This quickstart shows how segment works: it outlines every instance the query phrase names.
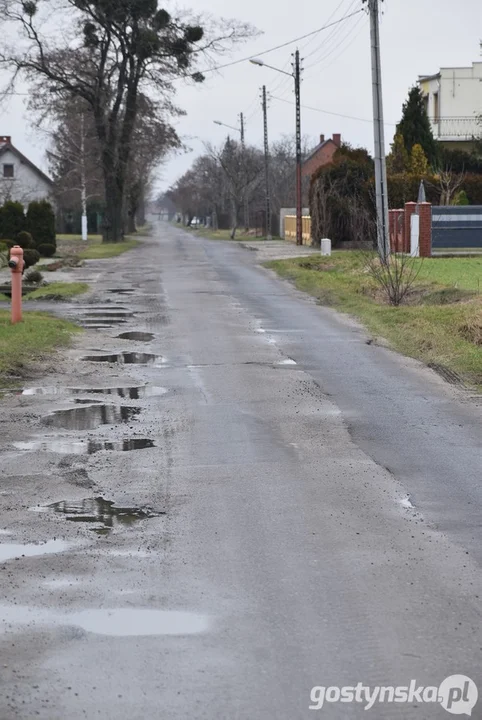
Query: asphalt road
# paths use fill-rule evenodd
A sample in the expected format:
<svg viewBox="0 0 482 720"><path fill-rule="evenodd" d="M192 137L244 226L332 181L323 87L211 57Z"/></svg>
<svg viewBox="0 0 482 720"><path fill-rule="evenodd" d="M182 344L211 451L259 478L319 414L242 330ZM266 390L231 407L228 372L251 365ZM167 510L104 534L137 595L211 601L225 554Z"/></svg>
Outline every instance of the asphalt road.
<svg viewBox="0 0 482 720"><path fill-rule="evenodd" d="M234 244L205 240L169 226L160 226L141 248L108 264L108 271L91 262L82 271L95 286L89 304L65 307L63 313L80 319L91 328L43 379L26 383L31 394L5 398L1 429L0 552L3 602L0 610L1 720L36 717L43 720L112 719L295 720L313 717L449 718L439 702L377 703L367 712L363 703L325 702L320 710L309 709L311 687L372 686L438 686L448 676L463 673L479 683L482 676L481 645L482 550L481 413L476 400L443 382L435 373L368 340L366 333L350 320L318 306L257 264L256 254ZM141 365L94 361L120 351L153 354ZM119 339L124 331L153 333L151 338ZM148 447L124 452L133 440ZM482 718L481 700L471 717Z"/></svg>

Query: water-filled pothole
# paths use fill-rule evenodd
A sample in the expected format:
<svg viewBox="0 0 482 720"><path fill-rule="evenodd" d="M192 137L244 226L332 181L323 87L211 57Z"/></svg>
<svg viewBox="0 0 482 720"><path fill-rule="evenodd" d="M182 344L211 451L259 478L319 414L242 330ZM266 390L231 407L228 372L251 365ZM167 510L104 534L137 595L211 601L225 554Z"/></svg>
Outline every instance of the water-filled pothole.
<svg viewBox="0 0 482 720"><path fill-rule="evenodd" d="M81 360L92 362L100 362L126 364L152 364L156 362L163 362L163 357L149 353L125 352L95 356L84 356Z"/></svg>
<svg viewBox="0 0 482 720"><path fill-rule="evenodd" d="M59 501L46 507L57 513L63 514L68 521L83 523L91 523L97 526L89 529L98 534L104 535L108 534L117 526L130 526L139 521L157 516L162 513L155 513L149 509L130 507L117 507L113 501L107 500L101 497L84 499L79 501Z"/></svg>
<svg viewBox="0 0 482 720"><path fill-rule="evenodd" d="M85 454L90 455L104 450L109 451L124 452L147 449L155 447L154 441L146 438L139 438L125 439L118 441L91 441L73 440L67 439L46 439L38 441L24 441L14 442L13 445L17 450L25 451L44 452L50 452L62 454L83 455Z"/></svg>
<svg viewBox="0 0 482 720"><path fill-rule="evenodd" d="M100 404L72 408L67 410L62 410L54 411L51 415L44 419L45 423L59 428L63 428L71 430L87 430L94 429L102 425L113 425L121 423L126 423L133 420L140 412L140 408Z"/></svg>
<svg viewBox="0 0 482 720"><path fill-rule="evenodd" d="M107 636L121 637L130 636L180 636L203 633L209 630L211 622L209 617L190 612L141 608L110 608L92 609L69 613L60 610L13 605L0 607L0 630L12 625L28 625L33 624L37 629L39 625L62 627L77 627L87 632Z"/></svg>
<svg viewBox="0 0 482 720"><path fill-rule="evenodd" d="M132 332L126 332L122 333L117 336L120 339L141 342L149 342L154 339L154 334L146 332L138 332L134 331Z"/></svg>
<svg viewBox="0 0 482 720"><path fill-rule="evenodd" d="M100 317L97 319L83 319L81 323L84 327L91 329L106 329L116 325L126 324L127 320L125 319L109 317L108 318Z"/></svg>
<svg viewBox="0 0 482 720"><path fill-rule="evenodd" d="M116 387L92 388L73 388L58 386L37 387L27 388L23 390L22 394L30 396L35 395L48 395L65 396L88 395L92 394L113 395L134 400L137 400L145 398L162 396L168 392L167 388L156 386L144 385L146 386ZM97 403L102 402L97 400L77 400L76 398L75 402L88 403L88 402Z"/></svg>
<svg viewBox="0 0 482 720"><path fill-rule="evenodd" d="M11 559L44 555L55 553L63 552L71 547L71 543L58 539L39 544L0 544L0 563Z"/></svg>

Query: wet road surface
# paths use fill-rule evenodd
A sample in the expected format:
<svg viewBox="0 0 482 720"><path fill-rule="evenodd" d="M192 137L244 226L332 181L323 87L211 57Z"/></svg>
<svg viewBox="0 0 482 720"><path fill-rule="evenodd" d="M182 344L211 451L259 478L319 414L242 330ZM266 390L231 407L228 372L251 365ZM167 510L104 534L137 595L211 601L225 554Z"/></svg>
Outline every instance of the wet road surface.
<svg viewBox="0 0 482 720"><path fill-rule="evenodd" d="M92 718L241 720L366 717L362 704L326 703L320 711L309 710L311 686L356 686L439 685L446 676L462 673L478 681L481 676L482 513L480 410L474 400L443 383L433 372L372 343L358 326L309 300L256 264L256 254L232 244L201 239L175 228L161 225L139 250L104 265L86 264L95 290L90 303L58 309L90 328L47 377L27 384L25 394L6 398L2 425L0 559L3 597L0 618L2 670L1 719L40 717L44 720ZM448 718L440 704L413 702L374 704L370 718ZM471 717L482 717L479 704Z"/></svg>

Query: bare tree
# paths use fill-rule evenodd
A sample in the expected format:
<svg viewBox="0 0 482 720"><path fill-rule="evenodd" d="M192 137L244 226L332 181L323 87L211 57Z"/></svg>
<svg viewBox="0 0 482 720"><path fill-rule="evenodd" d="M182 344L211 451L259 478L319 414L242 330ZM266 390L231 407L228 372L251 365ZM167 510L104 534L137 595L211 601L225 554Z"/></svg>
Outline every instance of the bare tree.
<svg viewBox="0 0 482 720"><path fill-rule="evenodd" d="M172 17L165 9L158 9L157 0L58 0L53 13L50 0L4 0L2 35L4 39L0 57L0 66L13 72L11 85L20 76L66 98L80 98L90 107L94 120L100 151L106 205L104 235L105 242L119 241L123 234L124 206L127 170L131 154L131 143L142 94L159 98L173 92L172 81L180 77L188 77L195 81L202 81L203 75L194 69L199 58L207 54L223 52L234 43L251 35L251 27L231 21L211 25L206 32L197 19L186 17Z"/></svg>

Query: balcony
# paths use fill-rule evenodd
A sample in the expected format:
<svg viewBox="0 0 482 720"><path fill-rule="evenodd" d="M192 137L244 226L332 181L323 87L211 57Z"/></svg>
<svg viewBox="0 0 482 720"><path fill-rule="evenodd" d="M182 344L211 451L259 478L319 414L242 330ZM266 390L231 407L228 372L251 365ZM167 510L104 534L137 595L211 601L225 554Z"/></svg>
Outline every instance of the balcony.
<svg viewBox="0 0 482 720"><path fill-rule="evenodd" d="M482 120L471 115L470 117L458 117L430 118L433 133L435 138L440 141L473 141L471 140L482 138Z"/></svg>

